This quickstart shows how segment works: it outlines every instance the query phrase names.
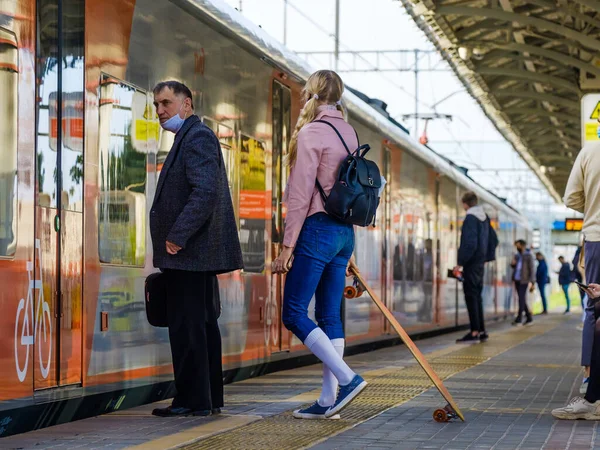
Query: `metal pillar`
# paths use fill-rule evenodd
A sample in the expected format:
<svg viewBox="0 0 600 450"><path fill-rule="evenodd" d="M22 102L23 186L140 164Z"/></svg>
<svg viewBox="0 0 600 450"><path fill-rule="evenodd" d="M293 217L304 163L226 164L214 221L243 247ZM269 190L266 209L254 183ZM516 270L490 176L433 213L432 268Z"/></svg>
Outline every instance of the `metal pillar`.
<svg viewBox="0 0 600 450"><path fill-rule="evenodd" d="M287 45L287 16L288 4L288 0L284 0L284 10L283 37L283 42L284 46Z"/></svg>
<svg viewBox="0 0 600 450"><path fill-rule="evenodd" d="M336 0L336 4L335 6L336 10L335 21L335 45L334 56L335 64L334 62L335 71L337 72L339 68L339 53L340 41L339 37L340 19L340 0Z"/></svg>
<svg viewBox="0 0 600 450"><path fill-rule="evenodd" d="M419 50L415 48L414 52L415 58L414 68L415 82L415 123L414 134L415 138L418 138L417 133L418 135L418 111L419 99L418 101L419 95L418 74L419 70L418 68L419 54Z"/></svg>

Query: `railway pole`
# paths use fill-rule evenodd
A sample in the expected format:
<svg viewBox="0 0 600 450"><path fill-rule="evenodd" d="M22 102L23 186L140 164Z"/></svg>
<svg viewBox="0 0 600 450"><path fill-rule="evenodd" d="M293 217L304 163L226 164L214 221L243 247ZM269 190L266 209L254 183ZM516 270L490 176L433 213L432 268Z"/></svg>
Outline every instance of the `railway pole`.
<svg viewBox="0 0 600 450"><path fill-rule="evenodd" d="M336 4L335 6L336 10L335 21L335 43L334 58L335 62L334 63L335 71L338 72L339 68L339 53L340 41L339 37L340 21L340 0L336 0Z"/></svg>

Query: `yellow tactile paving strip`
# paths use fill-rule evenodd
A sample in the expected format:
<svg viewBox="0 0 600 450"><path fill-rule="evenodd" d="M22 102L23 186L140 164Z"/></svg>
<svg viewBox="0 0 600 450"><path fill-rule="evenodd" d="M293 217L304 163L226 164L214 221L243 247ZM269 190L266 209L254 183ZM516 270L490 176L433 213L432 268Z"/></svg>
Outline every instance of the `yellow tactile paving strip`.
<svg viewBox="0 0 600 450"><path fill-rule="evenodd" d="M306 421L294 419L290 411L282 414L267 417L233 429L229 428L224 432L207 437L199 437L197 441L183 446L175 443L162 448L175 447L191 450L208 449L212 450L247 449L300 449L309 447L372 418L389 409L405 403L430 388L432 384L422 369L416 365L405 367L391 367L362 374L370 384L365 390L348 408L343 411L341 420ZM454 345L442 350L430 353L427 357L436 372L443 379L482 363L534 337L553 329L561 322L556 319L548 319L533 326L507 330L493 335L493 339L486 343L466 346ZM319 395L316 390L293 398L308 403ZM440 395L440 408L446 404ZM460 397L457 401L460 405Z"/></svg>

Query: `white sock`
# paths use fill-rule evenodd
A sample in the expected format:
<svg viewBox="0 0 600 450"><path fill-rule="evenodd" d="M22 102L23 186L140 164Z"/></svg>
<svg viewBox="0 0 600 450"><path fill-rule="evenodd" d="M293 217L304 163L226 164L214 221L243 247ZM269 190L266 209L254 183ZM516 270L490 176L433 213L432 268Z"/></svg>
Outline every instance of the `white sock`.
<svg viewBox="0 0 600 450"><path fill-rule="evenodd" d="M324 407L333 405L337 397L338 381L326 364L323 364L323 378L322 391L318 401L319 405ZM345 342L344 338L339 338L335 339L332 339L331 342L337 353L342 357L344 352Z"/></svg>
<svg viewBox="0 0 600 450"><path fill-rule="evenodd" d="M350 383L355 375L355 374L344 361L342 357L338 353L332 343L323 331L317 327L308 335L304 343L312 352L316 356L329 368L338 381L340 385L345 385Z"/></svg>

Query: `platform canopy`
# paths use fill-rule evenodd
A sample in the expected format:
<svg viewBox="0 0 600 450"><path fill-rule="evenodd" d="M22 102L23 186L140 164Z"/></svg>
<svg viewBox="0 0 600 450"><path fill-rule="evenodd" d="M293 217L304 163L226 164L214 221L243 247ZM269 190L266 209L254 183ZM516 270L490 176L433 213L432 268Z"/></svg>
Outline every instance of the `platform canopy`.
<svg viewBox="0 0 600 450"><path fill-rule="evenodd" d="M563 194L572 164L581 146L580 113L580 97L587 92L600 92L600 0L399 0L449 63L454 71L494 124L538 176L553 197L558 201Z"/></svg>

